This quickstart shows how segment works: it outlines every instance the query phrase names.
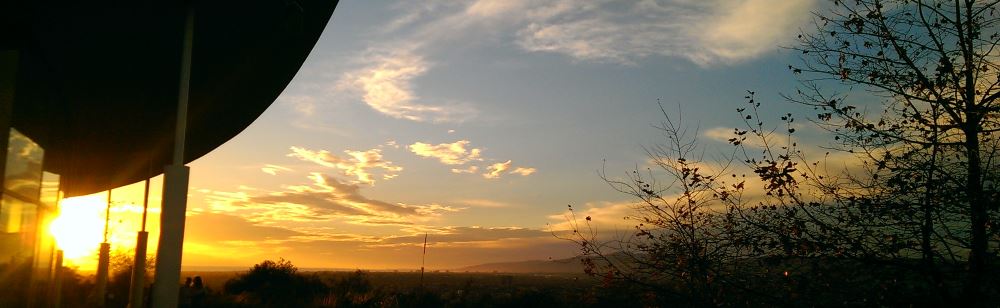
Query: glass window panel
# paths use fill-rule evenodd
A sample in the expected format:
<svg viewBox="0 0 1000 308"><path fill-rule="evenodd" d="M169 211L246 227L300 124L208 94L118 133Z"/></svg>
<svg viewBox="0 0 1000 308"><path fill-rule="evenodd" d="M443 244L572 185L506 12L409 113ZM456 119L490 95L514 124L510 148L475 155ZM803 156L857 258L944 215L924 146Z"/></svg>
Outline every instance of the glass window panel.
<svg viewBox="0 0 1000 308"><path fill-rule="evenodd" d="M10 131L8 150L6 160L5 175L4 185L7 190L34 201L39 196L44 150L29 138L12 128Z"/></svg>
<svg viewBox="0 0 1000 308"><path fill-rule="evenodd" d="M59 193L60 175L48 172L43 172L41 186L40 203L50 208L55 208L58 202L60 191Z"/></svg>

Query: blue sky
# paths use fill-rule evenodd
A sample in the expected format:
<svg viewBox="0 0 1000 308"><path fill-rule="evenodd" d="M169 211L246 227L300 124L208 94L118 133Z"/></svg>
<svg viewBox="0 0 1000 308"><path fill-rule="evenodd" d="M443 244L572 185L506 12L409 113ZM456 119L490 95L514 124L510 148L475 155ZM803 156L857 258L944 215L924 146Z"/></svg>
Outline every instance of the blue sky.
<svg viewBox="0 0 1000 308"><path fill-rule="evenodd" d="M611 190L597 175L600 168L615 176L647 162L642 147L662 140L652 125L660 121L658 98L673 114L679 107L687 124L699 127L708 153L726 148L717 133L740 125L736 112L747 90L755 90L774 120L787 111L807 116L809 110L783 101L778 94L794 92L797 78L786 68L800 60L786 49L819 5L813 0L525 1L521 0L437 1L342 1L307 61L276 102L243 133L193 164L188 231L184 260L186 265L243 265L281 256L305 267L417 268L422 233L430 233L428 267L443 269L489 262L570 257L575 247L550 235L550 225L559 225L568 203L594 218L604 230L627 227L628 197ZM221 226L233 232L212 232Z"/></svg>

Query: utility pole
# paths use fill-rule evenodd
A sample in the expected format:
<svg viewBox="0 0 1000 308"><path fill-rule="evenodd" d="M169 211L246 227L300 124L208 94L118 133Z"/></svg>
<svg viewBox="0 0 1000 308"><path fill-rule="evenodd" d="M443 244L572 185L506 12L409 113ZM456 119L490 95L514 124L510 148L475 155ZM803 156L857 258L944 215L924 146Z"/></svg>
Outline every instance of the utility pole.
<svg viewBox="0 0 1000 308"><path fill-rule="evenodd" d="M420 283L422 289L424 286L424 282L425 262L426 257L427 237L427 233L425 233L422 256L421 270Z"/></svg>

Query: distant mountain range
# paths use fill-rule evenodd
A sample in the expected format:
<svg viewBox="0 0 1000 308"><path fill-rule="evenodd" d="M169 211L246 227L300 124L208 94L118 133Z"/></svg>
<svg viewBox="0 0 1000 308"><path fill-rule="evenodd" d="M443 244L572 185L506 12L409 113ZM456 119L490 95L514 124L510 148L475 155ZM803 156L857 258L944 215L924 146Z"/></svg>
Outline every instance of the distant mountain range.
<svg viewBox="0 0 1000 308"><path fill-rule="evenodd" d="M509 262L489 263L459 268L452 271L487 272L524 273L583 273L583 267L579 257L551 260L536 260Z"/></svg>

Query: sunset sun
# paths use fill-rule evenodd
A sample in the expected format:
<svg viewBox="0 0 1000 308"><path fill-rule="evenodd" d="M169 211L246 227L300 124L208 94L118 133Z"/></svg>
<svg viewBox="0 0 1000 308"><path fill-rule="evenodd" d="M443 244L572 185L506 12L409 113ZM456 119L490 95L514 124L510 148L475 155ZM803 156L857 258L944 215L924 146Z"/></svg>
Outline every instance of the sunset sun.
<svg viewBox="0 0 1000 308"><path fill-rule="evenodd" d="M105 224L106 198L105 192L92 195L62 199L60 213L52 222L49 231L55 239L57 247L62 250L67 264L91 271L96 264L98 247L103 240L103 235ZM115 190L116 197L114 198L110 212L108 238L113 254L127 251L134 246L136 233L140 227L142 206L131 201L141 196L141 191L134 191L136 187L128 186L123 189ZM157 227L155 219L150 219L146 226ZM153 208L151 215L158 215L158 208Z"/></svg>
<svg viewBox="0 0 1000 308"><path fill-rule="evenodd" d="M96 258L96 252L101 241L104 225L104 215L103 211L105 203L99 196L86 196L84 197L69 198L62 201L60 214L51 224L50 231L55 238L57 246L64 251L64 257L68 263L79 265L93 263Z"/></svg>

